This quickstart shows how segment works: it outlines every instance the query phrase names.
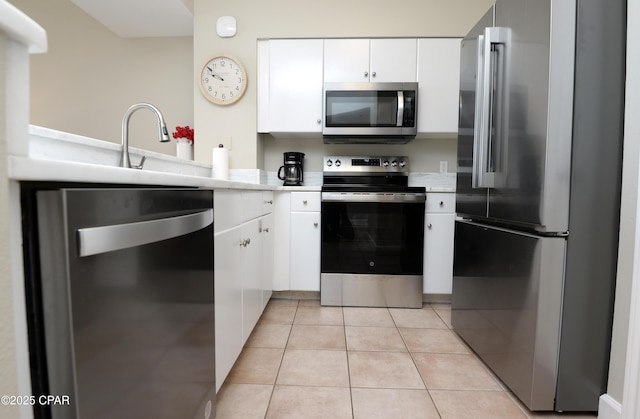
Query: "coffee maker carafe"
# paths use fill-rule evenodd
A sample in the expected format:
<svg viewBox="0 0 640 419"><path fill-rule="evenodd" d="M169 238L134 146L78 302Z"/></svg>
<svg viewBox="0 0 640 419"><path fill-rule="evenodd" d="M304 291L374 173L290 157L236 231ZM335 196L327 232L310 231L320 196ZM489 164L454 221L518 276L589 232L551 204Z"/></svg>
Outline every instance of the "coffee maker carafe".
<svg viewBox="0 0 640 419"><path fill-rule="evenodd" d="M283 186L300 186L303 182L303 171L304 153L296 152L284 152L284 165L279 168L278 173L278 178L284 181Z"/></svg>

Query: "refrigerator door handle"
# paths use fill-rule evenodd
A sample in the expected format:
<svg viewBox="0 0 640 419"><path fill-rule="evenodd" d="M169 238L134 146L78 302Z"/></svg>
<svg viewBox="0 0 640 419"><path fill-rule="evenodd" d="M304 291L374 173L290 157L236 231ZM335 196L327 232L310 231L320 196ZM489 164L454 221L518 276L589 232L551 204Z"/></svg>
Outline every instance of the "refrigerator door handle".
<svg viewBox="0 0 640 419"><path fill-rule="evenodd" d="M490 27L485 29L485 34L478 37L478 51L476 89L476 107L474 129L474 155L472 173L472 188L493 188L500 185L496 176L497 172L506 173L506 138L501 133L506 132L502 125L506 118L504 114L506 108L502 102L506 99L504 94L506 61L505 56L510 35L509 28ZM500 177L504 180L504 176Z"/></svg>

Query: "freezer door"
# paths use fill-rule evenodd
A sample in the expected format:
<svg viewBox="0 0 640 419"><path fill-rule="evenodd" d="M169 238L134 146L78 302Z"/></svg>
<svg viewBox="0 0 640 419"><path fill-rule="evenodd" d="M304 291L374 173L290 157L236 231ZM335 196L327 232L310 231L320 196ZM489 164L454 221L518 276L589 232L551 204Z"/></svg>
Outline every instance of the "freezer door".
<svg viewBox="0 0 640 419"><path fill-rule="evenodd" d="M474 142L476 127L476 113L477 109L476 102L480 99L477 94L479 56L482 38L486 27L493 27L493 5L461 42L460 86L459 121L457 156L457 166L456 209L458 213L476 217L487 217L487 188L478 188L473 184L474 180L473 172L474 168Z"/></svg>
<svg viewBox="0 0 640 419"><path fill-rule="evenodd" d="M495 181L489 193L489 218L511 223L524 224L542 232L566 232L568 228L568 205L571 158L575 29L575 1L558 2L513 0L500 1L496 2L496 26L507 32L501 58L493 71L494 95L502 101L491 132L497 133L489 147L490 158L495 174Z"/></svg>
<svg viewBox="0 0 640 419"><path fill-rule="evenodd" d="M456 221L455 234L454 271L452 306L452 327L527 407L532 410L554 410L563 283L566 240L562 238L546 238L504 229L490 227L463 221Z"/></svg>

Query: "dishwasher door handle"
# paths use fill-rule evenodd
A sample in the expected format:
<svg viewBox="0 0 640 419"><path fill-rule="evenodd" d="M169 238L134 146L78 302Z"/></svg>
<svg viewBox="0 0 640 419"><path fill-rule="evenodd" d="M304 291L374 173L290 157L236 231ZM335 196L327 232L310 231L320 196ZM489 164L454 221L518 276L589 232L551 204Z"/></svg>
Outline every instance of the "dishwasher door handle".
<svg viewBox="0 0 640 419"><path fill-rule="evenodd" d="M153 220L106 226L83 228L77 230L78 250L78 256L83 257L153 243L191 233L206 227L213 223L213 208L197 213L172 217Z"/></svg>

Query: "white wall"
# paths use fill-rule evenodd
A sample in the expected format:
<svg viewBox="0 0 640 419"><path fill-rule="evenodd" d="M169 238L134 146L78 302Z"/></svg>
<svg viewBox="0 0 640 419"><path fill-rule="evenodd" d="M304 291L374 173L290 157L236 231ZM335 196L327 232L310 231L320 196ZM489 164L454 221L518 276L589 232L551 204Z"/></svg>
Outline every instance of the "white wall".
<svg viewBox="0 0 640 419"><path fill-rule="evenodd" d="M618 269L615 300L615 307L608 389L606 393L619 402L623 401L623 393L625 370L625 362L629 324L629 316L632 282L639 279L633 277L636 227L637 221L636 216L637 212L640 145L640 121L637 117L640 113L640 60L640 29L637 25L640 21L640 5L636 2L630 1L628 5L627 46L627 72L625 106L625 132L623 166L623 174Z"/></svg>
<svg viewBox="0 0 640 419"><path fill-rule="evenodd" d="M259 2L252 0L237 0L223 4L210 0L194 0L194 68L197 73L207 58L218 53L228 53L240 59L248 72L249 84L244 97L232 106L220 107L207 103L195 86L195 121L199 134L196 146L196 159L210 163L211 148L221 139L231 137L230 166L234 168L264 168L272 172L280 165L283 151L312 151L307 166L311 170L331 148L324 148L321 140L276 140L267 135L263 140L256 135L256 43L257 39L281 38L380 37L463 37L494 0L403 0L390 3L380 0L331 0L299 3L288 0L268 0ZM404 149L422 155L412 161L431 162L429 156L447 156L453 169L455 156L455 140L445 144L423 140L421 148L417 145ZM237 19L238 33L234 38L221 38L216 35L215 24L217 17L229 14Z"/></svg>
<svg viewBox="0 0 640 419"><path fill-rule="evenodd" d="M113 142L120 143L122 118L129 106L137 102L150 102L161 110L171 132L176 126L193 125L193 37L145 38L120 38L68 0L9 0L12 4L27 14L47 31L49 50L46 54L31 56L31 123L51 128ZM157 142L157 125L152 113L142 109L131 118L130 145L175 156L175 144Z"/></svg>

